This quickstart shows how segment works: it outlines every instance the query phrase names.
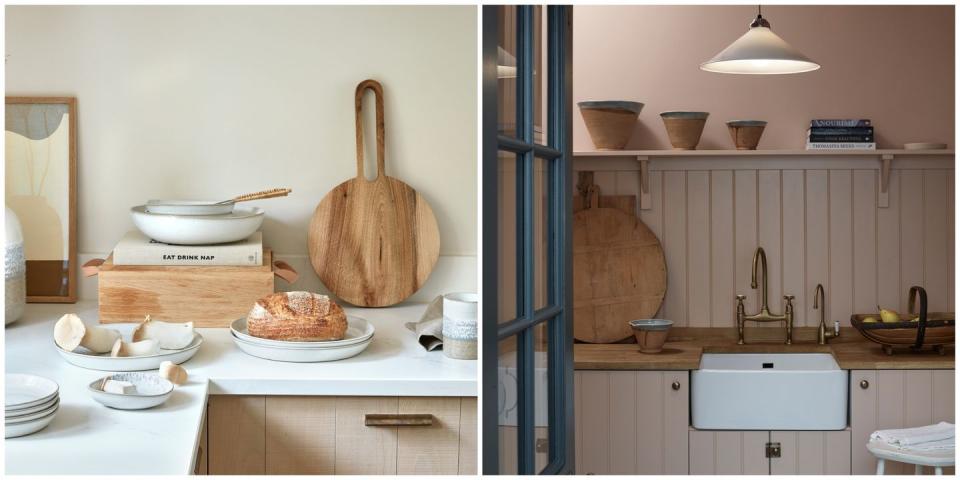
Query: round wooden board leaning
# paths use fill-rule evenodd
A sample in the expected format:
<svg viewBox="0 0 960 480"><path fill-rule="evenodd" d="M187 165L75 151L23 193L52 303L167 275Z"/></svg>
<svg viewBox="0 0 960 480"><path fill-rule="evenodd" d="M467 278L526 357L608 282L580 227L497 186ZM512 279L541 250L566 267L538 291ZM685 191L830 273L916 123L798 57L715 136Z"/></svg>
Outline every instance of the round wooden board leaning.
<svg viewBox="0 0 960 480"><path fill-rule="evenodd" d="M313 267L326 287L345 302L364 307L385 307L401 302L421 288L434 268L439 255L439 229L431 207L413 188L401 181L386 175L384 167L384 127L382 86L374 80L366 80L358 85L355 96L357 155L357 176L338 185L325 196L315 210L308 232L308 250ZM377 178L369 182L363 175L362 97L366 89L372 89L376 97L377 153Z"/></svg>
<svg viewBox="0 0 960 480"><path fill-rule="evenodd" d="M591 343L613 343L630 337L633 333L628 323L632 319L652 318L658 312L666 290L666 269L663 251L658 239L642 221L617 209L598 207L598 194L593 191L590 207L575 214L573 230L574 272L574 338Z"/></svg>

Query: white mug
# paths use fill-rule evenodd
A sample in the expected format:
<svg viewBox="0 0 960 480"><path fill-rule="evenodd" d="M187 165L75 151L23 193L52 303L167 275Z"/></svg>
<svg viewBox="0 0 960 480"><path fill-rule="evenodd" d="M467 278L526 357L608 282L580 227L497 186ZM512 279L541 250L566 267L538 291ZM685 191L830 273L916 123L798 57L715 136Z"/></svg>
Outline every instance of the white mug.
<svg viewBox="0 0 960 480"><path fill-rule="evenodd" d="M458 359L477 359L477 337L478 307L479 295L472 293L450 293L443 296L443 316L442 333L444 341L443 352L448 357Z"/></svg>

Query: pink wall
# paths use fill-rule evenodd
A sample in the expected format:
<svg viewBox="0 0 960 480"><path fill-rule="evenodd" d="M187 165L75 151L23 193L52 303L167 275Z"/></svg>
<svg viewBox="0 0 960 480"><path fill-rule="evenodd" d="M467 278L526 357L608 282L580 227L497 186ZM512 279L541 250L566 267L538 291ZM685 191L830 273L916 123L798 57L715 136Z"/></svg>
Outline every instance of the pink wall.
<svg viewBox="0 0 960 480"><path fill-rule="evenodd" d="M823 67L815 72L793 75L769 76L728 75L703 72L697 67L745 32L756 13L756 6L576 6L574 17L574 100L635 100L646 104L627 149L658 149L671 147L658 113L667 110L700 110L711 112L699 149L732 149L725 122L734 119L756 119L769 121L760 144L761 149L803 149L805 132L811 118L872 118L880 148L901 148L904 142L931 141L954 144L954 6L763 6L764 16L771 22L772 30ZM574 150L590 150L594 148L580 115L574 114Z"/></svg>

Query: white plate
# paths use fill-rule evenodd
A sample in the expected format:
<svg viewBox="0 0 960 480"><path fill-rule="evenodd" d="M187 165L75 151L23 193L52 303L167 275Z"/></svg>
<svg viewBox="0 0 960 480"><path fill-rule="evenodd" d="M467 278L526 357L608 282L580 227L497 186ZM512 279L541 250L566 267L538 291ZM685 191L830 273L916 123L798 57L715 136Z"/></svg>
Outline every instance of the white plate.
<svg viewBox="0 0 960 480"><path fill-rule="evenodd" d="M233 210L234 206L233 202L217 205L217 201L166 200L149 200L145 206L145 211L149 213L173 215L221 215L230 214Z"/></svg>
<svg viewBox="0 0 960 480"><path fill-rule="evenodd" d="M268 339L251 336L248 332L246 318L236 319L231 325L231 330L235 336L250 343L271 346L294 348L330 348L350 345L362 342L372 337L375 331L373 325L363 318L347 315L348 328L343 339L330 341L288 341Z"/></svg>
<svg viewBox="0 0 960 480"><path fill-rule="evenodd" d="M34 420L42 418L50 414L58 409L60 400L58 396L52 405L41 411L32 413L14 416L9 416L5 417L5 423L9 424L14 423L20 423Z"/></svg>
<svg viewBox="0 0 960 480"><path fill-rule="evenodd" d="M151 408L165 402L173 392L174 386L171 382L153 373L146 373L137 372L133 373L122 373L112 375L96 380L87 386L92 397L100 403L108 407L126 410L137 410ZM102 382L106 379L121 380L133 383L137 390L136 394L120 394L104 392L101 388Z"/></svg>
<svg viewBox="0 0 960 480"><path fill-rule="evenodd" d="M269 360L288 362L322 362L340 360L354 356L362 352L372 342L372 338L356 344L339 347L314 349L281 347L256 344L245 341L232 334L234 341L241 350L250 355Z"/></svg>
<svg viewBox="0 0 960 480"><path fill-rule="evenodd" d="M193 340L186 348L175 350L169 350L161 349L159 354L133 357L110 357L109 353L101 355L81 352L69 352L56 345L58 352L69 362L79 367L96 370L123 372L138 371L157 369L163 361L170 361L176 364L184 363L195 355L203 341L203 337L195 331Z"/></svg>
<svg viewBox="0 0 960 480"><path fill-rule="evenodd" d="M45 417L29 421L6 424L4 430L5 438L11 438L18 437L34 433L44 428L51 423L55 416L57 411L55 410Z"/></svg>
<svg viewBox="0 0 960 480"><path fill-rule="evenodd" d="M259 229L264 217L264 210L258 207L248 208L235 208L231 213L224 215L176 215L148 213L144 205L131 207L131 213L135 226L148 237L163 243L183 245L203 245L233 242L245 239Z"/></svg>
<svg viewBox="0 0 960 480"><path fill-rule="evenodd" d="M8 373L5 377L5 409L8 410L28 408L46 403L58 394L59 387L56 382L39 376L26 374L12 374Z"/></svg>
<svg viewBox="0 0 960 480"><path fill-rule="evenodd" d="M12 409L9 408L5 410L5 417L8 418L35 413L46 410L59 400L59 395L55 395L47 401L39 405L24 408Z"/></svg>

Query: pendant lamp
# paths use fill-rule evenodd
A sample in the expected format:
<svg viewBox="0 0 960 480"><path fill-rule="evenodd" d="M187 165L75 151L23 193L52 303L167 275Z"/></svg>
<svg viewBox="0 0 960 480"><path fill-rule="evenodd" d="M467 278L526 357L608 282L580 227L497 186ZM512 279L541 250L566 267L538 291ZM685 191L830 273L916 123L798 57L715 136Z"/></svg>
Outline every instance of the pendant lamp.
<svg viewBox="0 0 960 480"><path fill-rule="evenodd" d="M708 61L700 65L701 70L717 73L742 74L787 74L808 72L819 69L820 65L813 61L791 46L770 29L770 23L762 16L758 5L758 14L746 33Z"/></svg>

